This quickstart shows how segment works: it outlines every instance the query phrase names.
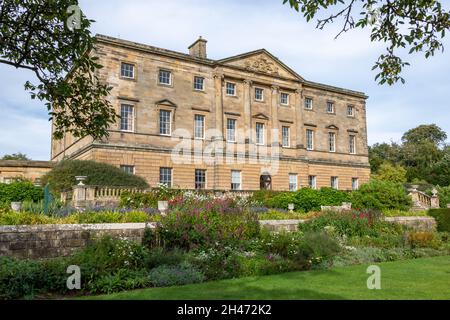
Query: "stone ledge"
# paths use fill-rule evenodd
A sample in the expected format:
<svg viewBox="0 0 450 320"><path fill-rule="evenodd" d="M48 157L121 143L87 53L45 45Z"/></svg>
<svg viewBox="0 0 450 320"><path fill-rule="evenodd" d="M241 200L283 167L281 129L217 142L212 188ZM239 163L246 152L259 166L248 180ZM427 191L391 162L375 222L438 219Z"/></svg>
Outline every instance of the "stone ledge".
<svg viewBox="0 0 450 320"><path fill-rule="evenodd" d="M130 230L150 228L154 228L156 225L156 223L110 223L108 224L66 224L38 225L24 225L4 226L0 226L0 233L18 233L39 232L62 231L84 231L107 230Z"/></svg>

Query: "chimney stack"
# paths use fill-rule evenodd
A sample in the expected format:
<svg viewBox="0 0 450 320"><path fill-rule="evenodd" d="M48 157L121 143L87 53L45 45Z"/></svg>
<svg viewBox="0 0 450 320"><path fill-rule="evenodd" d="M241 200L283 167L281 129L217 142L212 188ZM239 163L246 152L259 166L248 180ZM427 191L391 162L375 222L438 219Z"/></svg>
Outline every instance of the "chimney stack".
<svg viewBox="0 0 450 320"><path fill-rule="evenodd" d="M193 44L188 47L190 55L199 58L207 58L206 49L206 45L207 41L200 36L198 40L196 40Z"/></svg>

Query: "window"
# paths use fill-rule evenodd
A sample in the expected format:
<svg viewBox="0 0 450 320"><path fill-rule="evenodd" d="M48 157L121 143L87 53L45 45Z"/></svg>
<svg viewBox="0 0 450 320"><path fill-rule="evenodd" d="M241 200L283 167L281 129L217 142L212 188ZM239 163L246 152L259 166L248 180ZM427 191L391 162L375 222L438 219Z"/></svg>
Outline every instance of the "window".
<svg viewBox="0 0 450 320"><path fill-rule="evenodd" d="M241 171L237 171L233 170L231 172L231 190L241 190Z"/></svg>
<svg viewBox="0 0 450 320"><path fill-rule="evenodd" d="M160 134L163 135L170 135L171 133L171 112L166 110L160 110Z"/></svg>
<svg viewBox="0 0 450 320"><path fill-rule="evenodd" d="M236 140L236 120L234 119L227 119L227 140L231 142L235 142Z"/></svg>
<svg viewBox="0 0 450 320"><path fill-rule="evenodd" d="M131 165L121 165L120 168L125 172L129 174L134 174L135 172L135 167Z"/></svg>
<svg viewBox="0 0 450 320"><path fill-rule="evenodd" d="M356 136L352 135L350 135L349 138L349 153L352 154L356 154Z"/></svg>
<svg viewBox="0 0 450 320"><path fill-rule="evenodd" d="M195 189L205 189L206 187L206 170L200 169L195 169Z"/></svg>
<svg viewBox="0 0 450 320"><path fill-rule="evenodd" d="M258 101L263 101L263 89L259 88L255 88L255 100Z"/></svg>
<svg viewBox="0 0 450 320"><path fill-rule="evenodd" d="M282 146L285 147L289 147L290 145L290 128L286 126L282 126Z"/></svg>
<svg viewBox="0 0 450 320"><path fill-rule="evenodd" d="M236 94L236 85L233 83L231 83L227 82L226 85L226 95L235 96Z"/></svg>
<svg viewBox="0 0 450 320"><path fill-rule="evenodd" d="M262 123L256 123L256 144L261 145L265 144L264 143L264 124Z"/></svg>
<svg viewBox="0 0 450 320"><path fill-rule="evenodd" d="M331 132L329 133L328 134L328 138L329 152L336 152L336 134L332 132Z"/></svg>
<svg viewBox="0 0 450 320"><path fill-rule="evenodd" d="M357 178L352 178L352 190L358 190L359 188L359 179Z"/></svg>
<svg viewBox="0 0 450 320"><path fill-rule="evenodd" d="M309 179L309 184L310 188L315 189L317 189L316 176L314 176L310 175L308 181Z"/></svg>
<svg viewBox="0 0 450 320"><path fill-rule="evenodd" d="M131 105L126 104L122 104L121 107L120 131L133 131L134 117L134 107Z"/></svg>
<svg viewBox="0 0 450 320"><path fill-rule="evenodd" d="M327 102L327 113L335 113L334 107L334 103L332 102Z"/></svg>
<svg viewBox="0 0 450 320"><path fill-rule="evenodd" d="M172 84L171 73L170 71L164 70L160 70L159 73L159 83L162 84L166 85L170 85Z"/></svg>
<svg viewBox="0 0 450 320"><path fill-rule="evenodd" d="M298 187L298 178L297 174L289 174L289 191L297 191Z"/></svg>
<svg viewBox="0 0 450 320"><path fill-rule="evenodd" d="M312 130L307 129L306 132L306 140L307 150L313 150L314 148L314 131Z"/></svg>
<svg viewBox="0 0 450 320"><path fill-rule="evenodd" d="M161 182L159 183L171 188L172 184L172 168L162 167L160 169L160 179L158 180Z"/></svg>
<svg viewBox="0 0 450 320"><path fill-rule="evenodd" d="M313 108L313 102L312 98L305 98L305 109L312 110Z"/></svg>
<svg viewBox="0 0 450 320"><path fill-rule="evenodd" d="M205 116L201 115L195 115L194 128L194 130L195 138L200 139L204 139L205 123Z"/></svg>
<svg viewBox="0 0 450 320"><path fill-rule="evenodd" d="M204 78L202 77L195 76L194 79L194 89L196 90L203 91L204 89Z"/></svg>
<svg viewBox="0 0 450 320"><path fill-rule="evenodd" d="M334 176L332 177L331 178L331 187L334 189L338 189L339 187L339 181L338 177Z"/></svg>
<svg viewBox="0 0 450 320"><path fill-rule="evenodd" d="M121 77L125 78L134 79L134 66L133 64L125 63L121 63Z"/></svg>
<svg viewBox="0 0 450 320"><path fill-rule="evenodd" d="M280 93L280 103L283 105L288 105L289 103L289 94L285 93Z"/></svg>
<svg viewBox="0 0 450 320"><path fill-rule="evenodd" d="M352 106L347 106L347 116L352 117L356 116L355 115L354 112L354 107Z"/></svg>

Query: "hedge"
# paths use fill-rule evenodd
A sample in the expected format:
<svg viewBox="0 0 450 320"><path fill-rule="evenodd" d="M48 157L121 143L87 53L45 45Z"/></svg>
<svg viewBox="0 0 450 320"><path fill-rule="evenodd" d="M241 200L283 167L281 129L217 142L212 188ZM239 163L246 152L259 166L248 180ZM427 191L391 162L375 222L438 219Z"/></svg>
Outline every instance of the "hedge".
<svg viewBox="0 0 450 320"><path fill-rule="evenodd" d="M428 215L433 217L436 219L438 232L439 231L444 232L450 232L450 208L447 208L443 209L432 209L428 211Z"/></svg>
<svg viewBox="0 0 450 320"><path fill-rule="evenodd" d="M34 185L30 182L15 182L10 184L0 184L0 203L8 206L12 202L21 202L26 200L36 202L43 199L44 195L43 189Z"/></svg>

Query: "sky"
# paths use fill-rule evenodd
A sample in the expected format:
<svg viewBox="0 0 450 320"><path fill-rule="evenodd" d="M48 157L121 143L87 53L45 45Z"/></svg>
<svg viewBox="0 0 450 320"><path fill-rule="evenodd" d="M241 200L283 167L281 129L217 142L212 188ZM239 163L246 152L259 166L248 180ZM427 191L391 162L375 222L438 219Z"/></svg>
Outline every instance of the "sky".
<svg viewBox="0 0 450 320"><path fill-rule="evenodd" d="M209 58L218 59L262 48L266 49L307 80L364 92L368 95L367 106L368 135L369 145L379 142L399 141L404 132L419 125L435 123L450 135L450 54L449 50L428 59L419 54L404 57L412 64L404 72L406 84L380 86L374 80L376 72L371 70L374 63L385 48L384 44L370 42L368 30L353 30L335 39L341 25L340 20L322 30L315 29L315 21L307 23L303 17L279 0L238 1L234 0L95 0L80 0L80 6L86 16L97 21L91 26L93 32L182 52L188 52L187 47L200 36L208 40L207 53ZM51 128L47 111L43 102L31 100L29 93L24 90L26 80L37 81L31 72L0 64L0 108L3 112L0 118L0 155L21 152L36 160L49 160ZM450 39L445 39L444 45L450 50Z"/></svg>

